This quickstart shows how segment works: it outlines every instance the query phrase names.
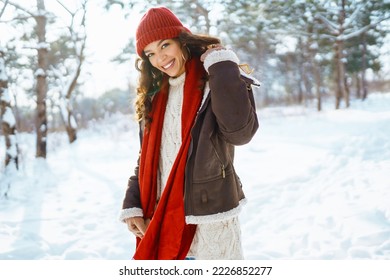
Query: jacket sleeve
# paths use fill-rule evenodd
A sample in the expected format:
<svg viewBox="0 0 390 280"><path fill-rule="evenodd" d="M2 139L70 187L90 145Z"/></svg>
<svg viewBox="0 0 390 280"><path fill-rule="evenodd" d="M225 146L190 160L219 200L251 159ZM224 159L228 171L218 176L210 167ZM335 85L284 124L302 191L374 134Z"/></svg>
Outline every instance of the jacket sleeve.
<svg viewBox="0 0 390 280"><path fill-rule="evenodd" d="M125 196L123 200L122 209L120 212L120 215L119 220L123 222L128 218L133 217L139 216L143 216L143 213L140 201L140 195L138 177L139 165L139 160L138 158L137 165L134 171L134 175L130 176L125 194Z"/></svg>
<svg viewBox="0 0 390 280"><path fill-rule="evenodd" d="M251 86L251 80L241 76L238 64L238 60L235 55L231 50L221 50L210 53L206 58L204 63L205 67L209 74L209 78L211 101L212 109L219 127L219 132L226 141L234 145L242 145L248 143L254 136L259 126L253 94Z"/></svg>
<svg viewBox="0 0 390 280"><path fill-rule="evenodd" d="M137 164L134 170L134 174L128 179L127 190L126 188L125 196L123 200L122 209L120 212L119 219L120 221L125 222L125 219L132 217L143 216L143 212L140 199L139 181L138 177L139 173L139 167L140 155L137 161ZM140 142L142 147L142 130L140 127Z"/></svg>

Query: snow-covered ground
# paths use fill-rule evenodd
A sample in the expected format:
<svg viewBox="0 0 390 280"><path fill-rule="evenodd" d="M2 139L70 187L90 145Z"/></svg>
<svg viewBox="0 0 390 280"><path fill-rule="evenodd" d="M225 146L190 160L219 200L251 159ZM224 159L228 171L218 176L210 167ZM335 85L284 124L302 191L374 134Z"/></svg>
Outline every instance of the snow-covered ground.
<svg viewBox="0 0 390 280"><path fill-rule="evenodd" d="M390 95L371 94L365 102L353 101L350 109L333 110L329 108L320 113L301 107L259 109L260 129L251 143L237 148L236 157L236 169L243 183L248 202L240 216L242 229L244 251L247 259L390 259ZM20 173L12 179L14 183L8 194L8 198L0 200L0 259L79 259L131 259L136 241L124 225L117 219L128 177L132 173L139 147L136 125L131 116L117 115L109 117L103 122L93 124L86 130L80 131L77 143L69 145L64 134L53 134L49 136L48 158L46 162L34 159L35 147L33 135L19 134L22 161ZM4 139L0 137L0 160L3 161ZM0 183L5 181L4 175L0 173Z"/></svg>

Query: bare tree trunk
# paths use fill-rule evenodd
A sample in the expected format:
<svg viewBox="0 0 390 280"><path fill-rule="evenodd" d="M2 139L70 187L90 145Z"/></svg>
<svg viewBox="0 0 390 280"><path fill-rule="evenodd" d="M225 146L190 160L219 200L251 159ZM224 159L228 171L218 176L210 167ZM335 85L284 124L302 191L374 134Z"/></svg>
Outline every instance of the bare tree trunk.
<svg viewBox="0 0 390 280"><path fill-rule="evenodd" d="M362 89L360 76L360 72L357 72L355 76L356 84L356 98L360 99L361 97L361 89Z"/></svg>
<svg viewBox="0 0 390 280"><path fill-rule="evenodd" d="M304 82L305 76L303 72L303 68L302 64L299 65L298 76L298 95L297 100L299 104L303 104L305 99L304 96L305 95L304 90L305 80Z"/></svg>
<svg viewBox="0 0 390 280"><path fill-rule="evenodd" d="M318 68L316 64L313 68L314 70L314 75L316 82L316 89L317 107L317 111L321 111L322 109L322 89L321 76L319 68Z"/></svg>
<svg viewBox="0 0 390 280"><path fill-rule="evenodd" d="M309 70L312 74L314 79L315 89L315 94L317 101L317 110L320 111L322 110L322 93L321 95L322 88L322 84L320 68L317 62L316 61L315 57L318 52L318 45L313 35L308 36L308 51L307 49L308 57L308 62L310 66L308 68L308 72ZM314 26L315 25L312 24L308 25L308 34L315 34L314 33L313 28Z"/></svg>
<svg viewBox="0 0 390 280"><path fill-rule="evenodd" d="M2 123L1 121L2 132L5 139L5 143L6 147L5 152L5 169L4 173L6 182L4 180L0 186L0 196L7 195L7 191L9 190L11 182L9 179L12 178L12 173L19 169L19 163L18 159L19 151L17 141L16 132L17 134L16 125L16 121L12 110L11 103L11 99L8 90L8 78L5 71L5 67L4 54L0 48L0 112Z"/></svg>
<svg viewBox="0 0 390 280"><path fill-rule="evenodd" d="M309 56L312 72L312 73L314 77L316 94L317 104L317 110L320 111L322 110L322 93L321 95L322 87L322 83L320 69L315 60L313 51L311 49L309 52Z"/></svg>
<svg viewBox="0 0 390 280"><path fill-rule="evenodd" d="M35 18L37 24L36 27L36 31L38 39L38 69L36 73L37 83L36 89L37 93L37 105L36 128L36 157L46 158L47 150L47 133L48 129L47 124L47 112L46 107L47 89L46 70L47 72L48 57L47 59L48 52L46 40L46 20L44 0L37 0L37 6L39 13Z"/></svg>
<svg viewBox="0 0 390 280"><path fill-rule="evenodd" d="M77 131L75 128L70 125L66 127L67 132L69 141L69 143L72 143L76 141L77 139Z"/></svg>
<svg viewBox="0 0 390 280"><path fill-rule="evenodd" d="M73 115L73 111L69 109L68 113L68 117L66 129L68 135L69 143L72 143L76 141L77 139L77 128L76 121Z"/></svg>
<svg viewBox="0 0 390 280"><path fill-rule="evenodd" d="M343 63L344 69L344 93L345 91L344 100L345 98L346 107L349 107L350 105L350 85L349 78L345 72L345 67Z"/></svg>
<svg viewBox="0 0 390 280"><path fill-rule="evenodd" d="M299 37L298 42L298 49L300 50L298 54L297 55L298 62L297 64L299 69L298 70L298 100L297 100L299 104L303 104L306 99L305 97L307 93L307 85L305 72L304 65L305 64L303 50L304 52L303 43L301 37Z"/></svg>
<svg viewBox="0 0 390 280"><path fill-rule="evenodd" d="M287 94L286 97L287 104L292 104L296 102L296 98L294 95L294 91L295 87L294 85L294 81L296 81L295 72L292 70L294 69L293 64L292 54L288 53L286 53L285 71L286 73L287 78L285 80L285 89Z"/></svg>
<svg viewBox="0 0 390 280"><path fill-rule="evenodd" d="M343 75L343 68L341 59L342 53L341 55L342 51L341 42L336 42L335 49L335 55L336 75L335 79L336 83L336 94L335 92L336 101L335 108L338 109L340 108L341 100L344 95L344 89L343 84L344 86Z"/></svg>
<svg viewBox="0 0 390 280"><path fill-rule="evenodd" d="M73 115L73 112L72 107L70 103L70 99L62 97L61 98L60 103L59 108L60 106L61 116L62 120L65 126L69 141L69 143L74 143L77 139L77 124L75 119Z"/></svg>
<svg viewBox="0 0 390 280"><path fill-rule="evenodd" d="M344 98L346 107L349 107L349 96L348 92L346 88L345 72L344 57L343 50L344 52L344 43L341 39L337 39L335 45L336 80L336 109L340 108L341 99ZM338 20L339 26L339 34L344 34L345 11L345 0L341 0L341 7L339 16Z"/></svg>
<svg viewBox="0 0 390 280"><path fill-rule="evenodd" d="M366 33L363 33L363 40L362 59L362 74L361 78L362 86L363 93L362 98L364 101L367 97L368 93L366 77L367 61L367 46L366 37Z"/></svg>
<svg viewBox="0 0 390 280"><path fill-rule="evenodd" d="M343 60L343 42L341 41L337 41L336 43L335 50L336 78L336 109L339 109L340 107L341 100L344 98L345 103L346 107L349 107L349 95L348 91L346 87L345 66Z"/></svg>

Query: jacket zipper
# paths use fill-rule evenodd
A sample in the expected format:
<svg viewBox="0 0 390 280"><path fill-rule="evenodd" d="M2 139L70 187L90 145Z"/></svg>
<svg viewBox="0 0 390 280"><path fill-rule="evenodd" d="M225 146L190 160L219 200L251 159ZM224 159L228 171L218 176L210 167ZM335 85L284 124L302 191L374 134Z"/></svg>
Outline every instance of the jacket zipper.
<svg viewBox="0 0 390 280"><path fill-rule="evenodd" d="M226 177L225 165L224 164L216 150L214 142L210 139L212 143L214 152L216 156L220 163L221 171L221 175L223 179ZM207 99L210 98L211 91L212 90L208 89L208 96L207 96L205 101L198 114L204 110L206 106L204 105L207 103Z"/></svg>
<svg viewBox="0 0 390 280"><path fill-rule="evenodd" d="M213 148L214 152L216 156L220 163L221 170L221 174L222 178L225 178L226 176L225 166L218 153L216 150L214 142L212 140Z"/></svg>

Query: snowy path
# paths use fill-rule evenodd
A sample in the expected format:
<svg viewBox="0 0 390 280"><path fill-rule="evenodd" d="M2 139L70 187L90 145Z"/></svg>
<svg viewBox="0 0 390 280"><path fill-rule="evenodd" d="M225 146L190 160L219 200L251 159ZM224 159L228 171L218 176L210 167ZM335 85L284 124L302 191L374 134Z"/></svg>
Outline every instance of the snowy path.
<svg viewBox="0 0 390 280"><path fill-rule="evenodd" d="M244 251L248 259L390 259L390 94L380 96L372 95L364 104L355 100L349 110L329 110L319 113L299 108L276 108L260 110L259 115L261 126L258 133L250 144L236 148L236 169L242 180L248 202L241 215ZM134 239L117 217L127 179L133 169L138 149L138 139L136 127L130 118L118 115L81 133L77 144L69 146L62 135L51 136L50 149L47 164L33 159L33 151L26 152L33 142L32 137L22 136L25 162L7 201L0 201L0 259L129 259L134 251Z"/></svg>
<svg viewBox="0 0 390 280"><path fill-rule="evenodd" d="M59 136L60 149L53 147L56 151L48 157L48 164L40 162L35 162L35 166L28 166L26 173L32 180L19 179L18 189L14 190L15 196L23 198L16 201L6 201L7 212L0 211L0 218L2 222L0 228L0 237L5 237L8 247L1 246L0 253L0 259L123 259L130 258L133 241L125 226L117 220L118 213L131 162L131 157L137 153L131 149L129 143L138 140L124 123L130 119L123 118L120 124L106 124L105 131L100 131L104 127L98 127L88 131L88 136L81 133L79 142L71 146L65 144L66 140ZM113 118L112 122L119 121ZM4 245L3 238L0 244Z"/></svg>

